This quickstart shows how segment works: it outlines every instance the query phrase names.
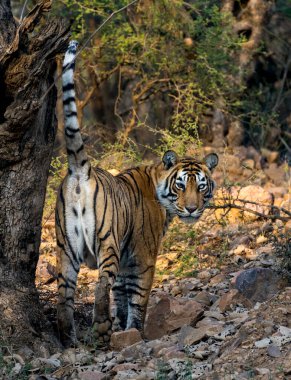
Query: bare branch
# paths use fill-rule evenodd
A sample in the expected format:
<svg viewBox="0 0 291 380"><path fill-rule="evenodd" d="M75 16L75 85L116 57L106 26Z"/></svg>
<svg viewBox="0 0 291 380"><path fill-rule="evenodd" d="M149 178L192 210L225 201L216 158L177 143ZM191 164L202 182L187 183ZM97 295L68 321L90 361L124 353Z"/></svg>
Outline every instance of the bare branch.
<svg viewBox="0 0 291 380"><path fill-rule="evenodd" d="M238 209L258 216L264 219L279 220L286 222L290 220L290 217L284 217L278 214L274 215L270 214L268 215L243 206L238 205L234 203L226 203L222 205L208 205L207 208L216 210L217 209L225 209L230 212L230 209Z"/></svg>

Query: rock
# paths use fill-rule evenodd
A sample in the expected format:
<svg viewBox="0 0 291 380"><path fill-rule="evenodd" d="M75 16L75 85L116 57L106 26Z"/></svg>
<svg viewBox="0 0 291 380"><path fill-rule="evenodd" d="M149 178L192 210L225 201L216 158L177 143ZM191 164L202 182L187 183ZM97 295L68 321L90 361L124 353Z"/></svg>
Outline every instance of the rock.
<svg viewBox="0 0 291 380"><path fill-rule="evenodd" d="M255 161L252 159L246 159L242 162L242 166L246 168L247 169L251 170L255 169Z"/></svg>
<svg viewBox="0 0 291 380"><path fill-rule="evenodd" d="M267 348L267 352L269 356L276 358L278 358L282 356L281 352L279 347L273 344L270 344Z"/></svg>
<svg viewBox="0 0 291 380"><path fill-rule="evenodd" d="M283 370L285 375L290 375L291 373L291 350L289 350L289 351L284 359L283 364Z"/></svg>
<svg viewBox="0 0 291 380"><path fill-rule="evenodd" d="M231 290L223 295L219 301L218 307L222 311L220 312L224 312L232 309L232 307L238 304L242 304L247 307L251 307L251 303L236 289L231 289Z"/></svg>
<svg viewBox="0 0 291 380"><path fill-rule="evenodd" d="M194 298L195 301L200 303L201 304L206 306L210 306L212 302L211 303L211 298L209 293L205 291L202 291L198 293Z"/></svg>
<svg viewBox="0 0 291 380"><path fill-rule="evenodd" d="M264 171L266 174L272 181L276 186L281 186L284 181L286 177L286 173L285 166L283 163L281 166L277 166L277 164L273 163L272 163L268 166L270 167L264 170Z"/></svg>
<svg viewBox="0 0 291 380"><path fill-rule="evenodd" d="M142 341L142 338L140 333L137 329L133 328L128 330L118 332L114 332L111 336L110 345L113 349L119 351L126 347L130 346L138 342Z"/></svg>
<svg viewBox="0 0 291 380"><path fill-rule="evenodd" d="M250 261L253 261L258 259L259 254L252 249L248 249L245 253L245 258Z"/></svg>
<svg viewBox="0 0 291 380"><path fill-rule="evenodd" d="M189 346L200 341L201 340L205 337L206 337L206 330L204 327L200 328L194 328L190 326L183 326L181 329L179 337L179 342L180 346Z"/></svg>
<svg viewBox="0 0 291 380"><path fill-rule="evenodd" d="M219 333L215 335L214 336L215 339L220 340L224 340L228 337L234 335L236 331L236 327L234 325L230 324L231 325L228 325Z"/></svg>
<svg viewBox="0 0 291 380"><path fill-rule="evenodd" d="M254 304L257 302L263 302L270 299L281 289L286 285L286 281L278 276L272 269L266 268L256 267L258 268L253 268L242 271L235 279L235 287L240 293L242 295L249 300Z"/></svg>
<svg viewBox="0 0 291 380"><path fill-rule="evenodd" d="M181 293L181 290L179 286L174 286L171 291L171 295L174 296L175 296Z"/></svg>
<svg viewBox="0 0 291 380"><path fill-rule="evenodd" d="M287 221L287 222L284 227L285 232L286 234L290 234L291 232L291 220Z"/></svg>
<svg viewBox="0 0 291 380"><path fill-rule="evenodd" d="M236 237L232 240L229 242L229 246L230 250L236 249L234 248L240 245L243 245L244 247L248 246L253 239L253 237L248 235L243 235L245 236L240 236Z"/></svg>
<svg viewBox="0 0 291 380"><path fill-rule="evenodd" d="M112 370L116 372L123 371L132 370L136 370L134 371L138 370L139 366L138 364L132 363L121 363L123 364L119 364L112 368Z"/></svg>
<svg viewBox="0 0 291 380"><path fill-rule="evenodd" d="M159 351L158 356L163 358L165 360L174 359L172 358L182 359L186 359L187 357L185 353L178 349L177 348L176 346L172 346L172 347L165 348Z"/></svg>
<svg viewBox="0 0 291 380"><path fill-rule="evenodd" d="M261 244L267 242L268 240L268 238L267 237L263 235L259 235L256 240L257 245L258 244Z"/></svg>
<svg viewBox="0 0 291 380"><path fill-rule="evenodd" d="M14 366L9 374L11 377L15 377L12 375L16 375L16 376L20 374L18 373L20 373L22 369L22 366L18 361Z"/></svg>
<svg viewBox="0 0 291 380"><path fill-rule="evenodd" d="M212 276L211 275L210 271L206 270L202 270L204 271L199 272L197 276L197 278L201 280L204 279L208 279Z"/></svg>
<svg viewBox="0 0 291 380"><path fill-rule="evenodd" d="M209 284L212 286L214 286L220 283L222 283L226 281L226 278L224 274L218 274L216 275L210 279Z"/></svg>
<svg viewBox="0 0 291 380"><path fill-rule="evenodd" d="M106 374L103 373L98 371L86 370L86 371L78 373L78 378L81 380L105 380L106 376L107 378Z"/></svg>
<svg viewBox="0 0 291 380"><path fill-rule="evenodd" d="M178 329L184 325L194 325L203 314L203 306L196 301L184 298L176 298L163 294L162 294L156 299L156 304L148 308L147 318L145 325L145 337L151 340L159 338L166 334Z"/></svg>
<svg viewBox="0 0 291 380"><path fill-rule="evenodd" d="M152 349L151 348L147 349L147 347L144 341L142 341L134 344L121 350L120 354L121 354L124 359L128 362L133 362L131 361L136 360L148 355L151 350L152 352Z"/></svg>
<svg viewBox="0 0 291 380"><path fill-rule="evenodd" d="M60 360L56 359L37 358L33 360L32 360L30 364L31 364L32 368L47 367L45 368L55 369L60 367L61 365L61 364Z"/></svg>
<svg viewBox="0 0 291 380"><path fill-rule="evenodd" d="M270 373L270 370L266 368L255 368L255 371L257 375L268 375L269 377Z"/></svg>
<svg viewBox="0 0 291 380"><path fill-rule="evenodd" d="M271 343L271 339L269 338L265 338L263 339L262 339L258 341L255 342L255 347L258 348L264 348L268 347Z"/></svg>

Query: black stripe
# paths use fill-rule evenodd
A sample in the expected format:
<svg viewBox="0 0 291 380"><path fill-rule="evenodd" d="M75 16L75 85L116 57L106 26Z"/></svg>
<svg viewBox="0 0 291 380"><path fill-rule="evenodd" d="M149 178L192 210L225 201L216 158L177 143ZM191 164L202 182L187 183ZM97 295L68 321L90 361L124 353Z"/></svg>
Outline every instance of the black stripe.
<svg viewBox="0 0 291 380"><path fill-rule="evenodd" d="M58 273L58 278L62 278L66 283L70 283L74 286L76 286L76 281L74 281L68 278L68 279L65 278L62 273Z"/></svg>
<svg viewBox="0 0 291 380"><path fill-rule="evenodd" d="M79 128L75 129L70 127L65 127L65 129L73 133L76 133L80 131Z"/></svg>
<svg viewBox="0 0 291 380"><path fill-rule="evenodd" d="M75 155L75 152L72 150L68 148L67 149L67 154L70 155Z"/></svg>
<svg viewBox="0 0 291 380"><path fill-rule="evenodd" d="M141 290L143 291L147 291L151 289L149 288L144 288L135 283L126 283L126 286L131 286L136 287Z"/></svg>
<svg viewBox="0 0 291 380"><path fill-rule="evenodd" d="M107 257L103 260L102 261L99 265L100 268L105 262L106 262L112 258L110 257L114 257L113 256L117 259L117 262L119 262L119 259L116 253L115 252L113 253L109 256Z"/></svg>
<svg viewBox="0 0 291 380"><path fill-rule="evenodd" d="M111 233L111 229L109 229L105 234L104 236L99 238L101 240L99 241L104 241L109 237Z"/></svg>
<svg viewBox="0 0 291 380"><path fill-rule="evenodd" d="M103 185L104 200L105 204L104 202L104 210L102 219L101 224L97 232L97 235L99 235L99 234L103 228L105 220L105 217L107 209L107 201L108 203L106 192L105 194L105 190L103 184L101 183L102 187Z"/></svg>
<svg viewBox="0 0 291 380"><path fill-rule="evenodd" d="M63 288L67 289L68 288L72 290L75 290L75 287L70 285L66 283L64 284L62 284L58 285L58 289Z"/></svg>
<svg viewBox="0 0 291 380"><path fill-rule="evenodd" d="M85 160L82 160L81 164L82 168L88 161L88 159L83 159Z"/></svg>
<svg viewBox="0 0 291 380"><path fill-rule="evenodd" d="M77 150L76 152L77 154L84 149L84 145L82 144Z"/></svg>
<svg viewBox="0 0 291 380"><path fill-rule="evenodd" d="M127 289L127 293L130 295L137 295L143 298L147 297L146 296L146 295L141 294L141 293L134 289L128 288Z"/></svg>
<svg viewBox="0 0 291 380"><path fill-rule="evenodd" d="M63 92L69 91L74 89L74 83L72 82L73 83L68 83L62 86L63 90Z"/></svg>
<svg viewBox="0 0 291 380"><path fill-rule="evenodd" d="M74 60L70 62L65 65L63 65L63 72L67 71L71 69L74 69L75 67L75 58L73 58Z"/></svg>
<svg viewBox="0 0 291 380"><path fill-rule="evenodd" d="M114 277L114 280L116 278L116 274L113 272L109 270L105 270L101 272L106 273L104 272L108 273L109 277Z"/></svg>
<svg viewBox="0 0 291 380"><path fill-rule="evenodd" d="M68 111L70 112L65 112L65 117L67 118L74 117L72 116L77 117L77 112L75 111Z"/></svg>
<svg viewBox="0 0 291 380"><path fill-rule="evenodd" d="M73 134L69 134L65 128L65 135L70 138L74 138L76 136Z"/></svg>
<svg viewBox="0 0 291 380"><path fill-rule="evenodd" d="M107 264L103 266L102 265L102 269L101 267L99 268L103 271L101 272L105 272L105 270L103 269L111 267L113 264L115 266L118 271L118 265L114 262L112 262Z"/></svg>
<svg viewBox="0 0 291 380"><path fill-rule="evenodd" d="M57 238L57 246L64 250L65 247L64 246Z"/></svg>
<svg viewBox="0 0 291 380"><path fill-rule="evenodd" d="M70 97L67 98L63 100L63 104L65 105L69 105L71 102L75 102L75 97L70 96Z"/></svg>

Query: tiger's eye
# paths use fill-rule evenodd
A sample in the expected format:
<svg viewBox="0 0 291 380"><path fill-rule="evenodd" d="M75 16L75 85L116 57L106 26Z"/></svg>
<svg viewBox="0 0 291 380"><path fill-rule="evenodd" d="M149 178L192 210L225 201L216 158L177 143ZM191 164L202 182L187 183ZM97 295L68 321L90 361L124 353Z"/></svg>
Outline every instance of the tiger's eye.
<svg viewBox="0 0 291 380"><path fill-rule="evenodd" d="M176 187L181 190L184 190L185 189L185 185L181 183L176 183Z"/></svg>

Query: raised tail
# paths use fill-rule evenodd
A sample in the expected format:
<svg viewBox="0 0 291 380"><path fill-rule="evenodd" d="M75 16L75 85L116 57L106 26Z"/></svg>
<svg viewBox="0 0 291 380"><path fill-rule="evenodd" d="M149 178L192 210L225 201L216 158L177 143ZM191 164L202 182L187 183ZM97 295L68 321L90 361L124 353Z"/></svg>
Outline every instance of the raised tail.
<svg viewBox="0 0 291 380"><path fill-rule="evenodd" d="M83 141L81 136L77 114L76 99L74 84L74 74L76 53L78 44L77 41L70 41L63 63L63 72L62 76L63 96L64 120L66 145L68 154L69 172L71 174L82 173L87 174L90 167L87 155L85 151Z"/></svg>

